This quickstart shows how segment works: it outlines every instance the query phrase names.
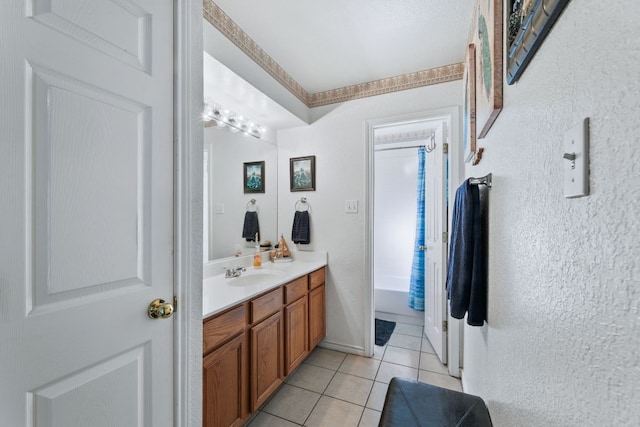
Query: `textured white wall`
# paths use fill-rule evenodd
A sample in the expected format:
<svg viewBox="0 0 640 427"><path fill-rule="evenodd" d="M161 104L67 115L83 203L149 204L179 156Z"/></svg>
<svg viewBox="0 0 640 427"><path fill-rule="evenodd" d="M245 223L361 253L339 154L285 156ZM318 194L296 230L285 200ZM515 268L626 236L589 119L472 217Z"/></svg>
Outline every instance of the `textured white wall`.
<svg viewBox="0 0 640 427"><path fill-rule="evenodd" d="M638 148L640 127L640 1L606 2L587 0L571 2L516 85L505 87L504 108L485 140L485 157L477 167L466 167L466 175L479 176L492 171L495 181L490 197L490 265L488 326L480 328L465 327L464 390L485 398L496 426L637 425L640 419L640 258L638 235L640 228L640 153ZM591 118L591 196L578 199L564 199L562 184L563 132L586 116Z"/></svg>
<svg viewBox="0 0 640 427"><path fill-rule="evenodd" d="M489 322L484 328L465 328L464 388L468 392L480 395L487 401L495 426L635 425L640 417L640 254L638 238L640 227L640 169L638 138L640 131L640 2L628 0L613 3L585 0L571 2L518 83L505 89L503 110L484 141L485 157L477 167L467 167L467 175L480 176L492 171L495 180L490 199L490 257ZM279 133L279 229L289 236L295 201L304 195L312 205L312 243L308 248L329 251L327 333L329 342L362 349L364 338L364 228L366 145L365 120L455 104L461 97L460 82L349 102L335 107L308 127L284 131ZM591 196L579 199L564 199L562 185L563 132L586 116L591 118ZM317 192L289 193L288 158L313 154L317 156ZM359 199L360 215L345 215L343 209L344 199Z"/></svg>
<svg viewBox="0 0 640 427"><path fill-rule="evenodd" d="M278 178L279 188L278 229L290 241L295 202L304 195L311 205L311 245L300 245L300 250L324 250L328 252L327 303L327 342L349 348L355 352L362 352L364 347L364 331L368 329L368 314L364 313L366 289L365 278L365 229L364 214L366 206L367 125L366 120L399 115L460 104L462 97L462 83L458 81L364 99L314 110L319 118L312 125L278 132L279 157ZM289 192L289 157L316 155L316 192ZM355 198L360 201L358 214L344 214L344 202Z"/></svg>

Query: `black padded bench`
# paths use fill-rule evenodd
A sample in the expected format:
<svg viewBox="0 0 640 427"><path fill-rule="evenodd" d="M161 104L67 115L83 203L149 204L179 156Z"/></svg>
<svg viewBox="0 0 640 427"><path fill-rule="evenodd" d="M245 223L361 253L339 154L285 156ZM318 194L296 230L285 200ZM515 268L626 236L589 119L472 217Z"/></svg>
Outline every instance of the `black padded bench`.
<svg viewBox="0 0 640 427"><path fill-rule="evenodd" d="M394 377L389 384L380 420L379 427L430 427L435 426L442 427L446 426L465 427L491 427L492 425L488 410L484 402L480 397L410 380Z"/></svg>

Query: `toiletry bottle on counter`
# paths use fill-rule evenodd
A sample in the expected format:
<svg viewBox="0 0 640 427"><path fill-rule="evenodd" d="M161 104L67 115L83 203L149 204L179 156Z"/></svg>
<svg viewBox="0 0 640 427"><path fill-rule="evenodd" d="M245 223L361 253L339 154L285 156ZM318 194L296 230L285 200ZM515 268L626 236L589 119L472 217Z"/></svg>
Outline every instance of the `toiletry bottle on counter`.
<svg viewBox="0 0 640 427"><path fill-rule="evenodd" d="M256 268L260 268L262 263L262 254L261 252L259 243L257 239L257 233L256 236L256 241L255 252L253 262L253 267Z"/></svg>
<svg viewBox="0 0 640 427"><path fill-rule="evenodd" d="M257 268L261 267L262 261L262 254L260 250L259 246L256 246L256 251L254 255L253 263L253 267Z"/></svg>

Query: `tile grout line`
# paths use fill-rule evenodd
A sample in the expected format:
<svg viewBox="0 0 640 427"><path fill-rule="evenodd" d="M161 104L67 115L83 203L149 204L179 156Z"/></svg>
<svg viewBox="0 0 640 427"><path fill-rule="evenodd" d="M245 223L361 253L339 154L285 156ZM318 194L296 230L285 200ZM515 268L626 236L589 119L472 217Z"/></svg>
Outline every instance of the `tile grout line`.
<svg viewBox="0 0 640 427"><path fill-rule="evenodd" d="M320 395L318 399L313 406L302 424L295 422L274 414L264 411L265 413L298 425L304 426L309 420L311 415L318 406L319 402L323 396L339 401L359 407L361 411L358 424L362 422L366 408L378 413L382 412L374 408L366 407L369 401L376 383L384 384L387 388L389 383L376 380L382 368L382 363L404 367L417 370L417 381L420 376L420 368L423 358L432 356L426 356L426 354L434 355L434 353L421 351L425 345L425 339L424 332L421 337L394 332L391 337L401 335L420 339L420 343L419 350L391 345L387 342L384 346L375 346L383 349L379 359L369 358L378 362L378 365L372 378L362 376L348 372L340 371L350 354L341 352L343 356L339 364L335 369L305 361L304 363L311 366L332 371L331 377L320 393L314 390L310 390L306 388L286 382L283 384ZM371 386L364 400L364 405L360 405L356 403L326 394L329 387L336 377L338 373L349 376L366 380L371 382ZM418 351L418 368L403 364L391 362L384 359L389 347L400 350L405 350L413 352ZM423 369L426 372L447 377L447 375L428 369Z"/></svg>
<svg viewBox="0 0 640 427"><path fill-rule="evenodd" d="M311 410L305 419L302 425L306 425L307 422L320 401L325 394L324 394L327 389L335 377L336 373L337 373L339 368L346 359L346 354L342 361L338 367L338 369L334 370L331 378L327 384L324 388L319 398L316 402Z"/></svg>

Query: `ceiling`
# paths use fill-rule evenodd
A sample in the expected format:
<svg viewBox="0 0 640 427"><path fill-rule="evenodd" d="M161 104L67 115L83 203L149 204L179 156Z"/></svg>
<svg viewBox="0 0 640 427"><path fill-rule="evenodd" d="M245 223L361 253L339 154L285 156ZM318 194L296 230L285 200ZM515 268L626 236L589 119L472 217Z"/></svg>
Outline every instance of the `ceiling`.
<svg viewBox="0 0 640 427"><path fill-rule="evenodd" d="M205 101L231 110L236 113L240 114L266 128L268 133L262 137L269 141L275 141L275 135L271 134L275 130L302 126L306 123L300 119L228 68L204 51L203 56L203 89Z"/></svg>
<svg viewBox="0 0 640 427"><path fill-rule="evenodd" d="M305 122L304 110L350 99L460 79L475 2L469 0L205 0L204 49L233 72Z"/></svg>

